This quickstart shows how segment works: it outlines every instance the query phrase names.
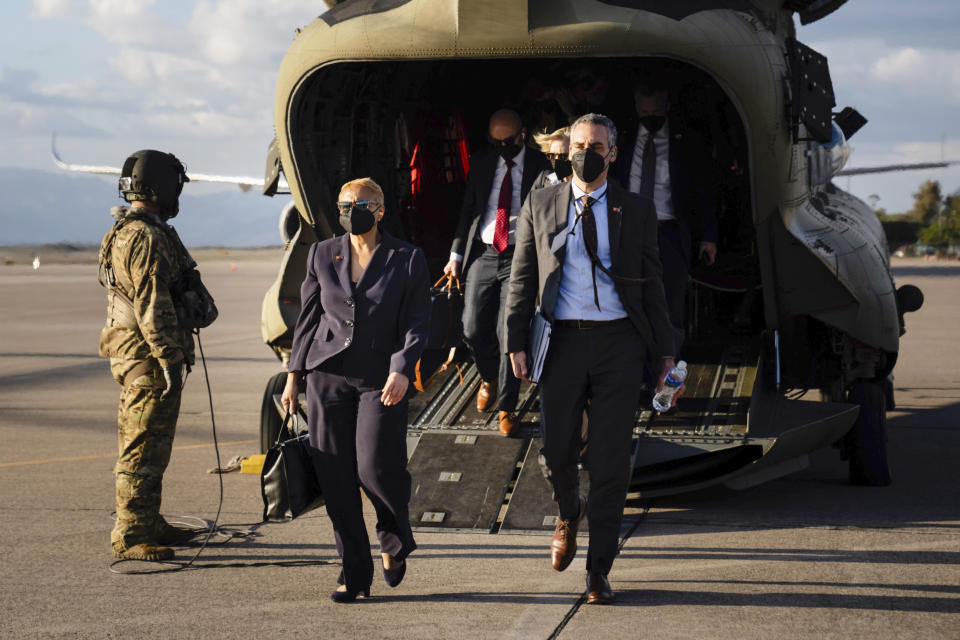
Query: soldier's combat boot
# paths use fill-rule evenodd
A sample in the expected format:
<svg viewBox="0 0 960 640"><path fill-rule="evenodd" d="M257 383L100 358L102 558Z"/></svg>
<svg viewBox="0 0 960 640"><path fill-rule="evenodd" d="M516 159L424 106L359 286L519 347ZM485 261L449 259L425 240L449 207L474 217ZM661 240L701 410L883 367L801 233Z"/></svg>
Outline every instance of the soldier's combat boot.
<svg viewBox="0 0 960 640"><path fill-rule="evenodd" d="M160 561L169 560L174 557L174 552L171 548L153 543L141 543L127 548L120 543L113 543L113 557L120 559L150 561Z"/></svg>
<svg viewBox="0 0 960 640"><path fill-rule="evenodd" d="M158 524L156 538L157 543L161 545L182 545L194 538L198 534L204 531L188 528L177 527L168 523L160 516L158 519Z"/></svg>

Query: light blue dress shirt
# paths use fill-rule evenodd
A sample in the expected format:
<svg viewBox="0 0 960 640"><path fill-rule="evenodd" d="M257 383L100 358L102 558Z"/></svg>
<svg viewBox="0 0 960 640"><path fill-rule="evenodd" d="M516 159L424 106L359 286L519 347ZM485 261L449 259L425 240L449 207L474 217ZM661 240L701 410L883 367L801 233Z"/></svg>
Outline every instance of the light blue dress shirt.
<svg viewBox="0 0 960 640"><path fill-rule="evenodd" d="M560 280L558 297L553 316L557 319L607 321L626 318L627 314L615 289L612 279L600 270L596 268L596 281L600 309L595 305L593 283L593 267L583 239L582 225L576 216L582 208L582 197L587 194L571 182L573 196L568 212L567 238L565 244L565 257ZM611 264L607 211L606 183L589 195L600 198L591 205L597 228L598 243L597 254L601 262L609 269Z"/></svg>

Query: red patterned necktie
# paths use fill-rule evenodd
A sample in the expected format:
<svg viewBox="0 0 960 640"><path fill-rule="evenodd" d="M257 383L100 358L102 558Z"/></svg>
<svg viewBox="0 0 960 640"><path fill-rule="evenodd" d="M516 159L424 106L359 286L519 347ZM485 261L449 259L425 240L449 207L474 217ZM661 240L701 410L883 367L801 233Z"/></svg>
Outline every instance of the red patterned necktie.
<svg viewBox="0 0 960 640"><path fill-rule="evenodd" d="M512 168L516 164L512 161L506 161L506 171L500 189L493 241L493 247L499 252L504 251L508 245L509 217L513 193L512 176Z"/></svg>

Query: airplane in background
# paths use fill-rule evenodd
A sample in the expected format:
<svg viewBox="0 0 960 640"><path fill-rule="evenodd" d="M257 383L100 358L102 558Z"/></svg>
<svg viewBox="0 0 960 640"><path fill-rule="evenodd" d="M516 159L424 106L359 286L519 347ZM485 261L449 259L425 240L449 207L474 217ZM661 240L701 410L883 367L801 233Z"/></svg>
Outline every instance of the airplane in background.
<svg viewBox="0 0 960 640"><path fill-rule="evenodd" d="M222 184L234 184L243 192L250 192L252 188L264 189L265 179L247 176L233 176L210 174L187 171L190 182L202 182ZM56 146L57 133L53 133L51 137L51 154L54 164L61 169L70 172L120 176L122 168L110 166L68 163L61 158ZM295 226L297 217L292 199L281 210L279 221L279 229L281 237L284 243L289 241L290 235L291 219ZM281 195L290 193L289 186L284 178L280 176L273 185L273 191L268 195Z"/></svg>

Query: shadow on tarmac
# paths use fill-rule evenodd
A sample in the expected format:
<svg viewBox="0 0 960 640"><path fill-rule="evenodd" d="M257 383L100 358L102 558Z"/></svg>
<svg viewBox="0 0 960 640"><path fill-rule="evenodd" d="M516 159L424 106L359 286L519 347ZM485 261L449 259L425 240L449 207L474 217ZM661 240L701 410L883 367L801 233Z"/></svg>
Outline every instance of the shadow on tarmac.
<svg viewBox="0 0 960 640"><path fill-rule="evenodd" d="M956 483L956 448L960 443L960 401L931 408L902 406L888 414L887 427L889 461L894 477L890 487L860 487L847 483L847 462L841 461L837 449L825 449L811 455L811 467L802 471L741 492L719 487L697 493L669 497L652 501L634 500L627 503L629 507L653 507L637 533L658 536L689 532L692 526L699 532L761 531L782 529L833 528L892 530L908 528L918 533L960 530L960 501ZM749 549L702 549L676 550L686 558L736 558L783 554L783 560L818 560L889 563L960 564L960 553L921 552L773 550L753 552ZM926 388L911 387L911 402L921 399ZM940 399L944 392L957 391L955 386L936 390ZM632 518L625 517L624 532Z"/></svg>
<svg viewBox="0 0 960 640"><path fill-rule="evenodd" d="M716 591L666 590L660 589L617 589L617 601L612 606L654 607L671 606L767 607L790 609L805 608L941 613L960 612L960 599L948 597L920 597L840 593L772 592L768 589L780 586L803 588L811 586L826 587L847 590L854 588L902 588L888 585L875 585L839 582L835 583L805 582L790 583L741 581L703 581L702 584L737 584L754 585L766 588L759 592L739 593ZM701 581L674 581L687 584L701 584ZM940 590L939 586L933 585L930 590ZM655 581L657 585L673 581Z"/></svg>
<svg viewBox="0 0 960 640"><path fill-rule="evenodd" d="M822 562L841 563L954 565L960 563L960 552L914 551L815 549L737 548L680 547L657 547L655 551L630 550L621 552L619 558L669 560L720 560L786 562ZM956 587L955 591L960 594L960 587Z"/></svg>
<svg viewBox="0 0 960 640"><path fill-rule="evenodd" d="M399 603L403 602L420 603L447 603L502 604L506 602L512 605L559 605L568 606L575 603L580 594L575 595L568 592L543 593L517 592L495 592L491 591L479 592L464 592L409 594L394 594L378 591L369 599L359 599L356 603Z"/></svg>

